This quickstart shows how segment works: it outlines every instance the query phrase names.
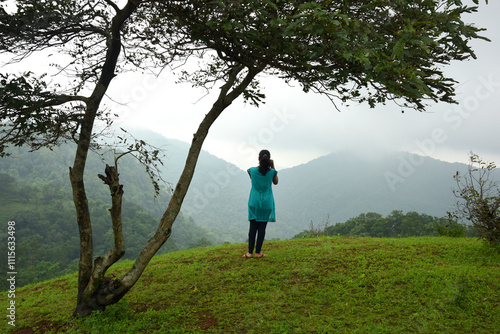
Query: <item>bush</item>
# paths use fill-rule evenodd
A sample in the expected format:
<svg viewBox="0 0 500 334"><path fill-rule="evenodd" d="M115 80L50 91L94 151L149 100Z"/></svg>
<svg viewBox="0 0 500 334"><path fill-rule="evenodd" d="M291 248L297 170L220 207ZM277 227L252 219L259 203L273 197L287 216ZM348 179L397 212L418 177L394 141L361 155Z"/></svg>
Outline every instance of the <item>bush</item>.
<svg viewBox="0 0 500 334"><path fill-rule="evenodd" d="M495 245L500 245L500 190L498 181L495 180L493 172L496 167L494 163L484 161L476 155L472 153L470 155L470 162L466 173L462 176L458 170L454 176L457 184L457 189L453 191L455 195L459 200L456 204L456 210L449 214L450 218L455 219L463 219L471 221L474 228L478 230L480 238Z"/></svg>
<svg viewBox="0 0 500 334"><path fill-rule="evenodd" d="M448 223L444 224L437 224L437 225L436 229L439 236L454 237L465 237L466 235L466 225L457 223L456 221L450 220Z"/></svg>

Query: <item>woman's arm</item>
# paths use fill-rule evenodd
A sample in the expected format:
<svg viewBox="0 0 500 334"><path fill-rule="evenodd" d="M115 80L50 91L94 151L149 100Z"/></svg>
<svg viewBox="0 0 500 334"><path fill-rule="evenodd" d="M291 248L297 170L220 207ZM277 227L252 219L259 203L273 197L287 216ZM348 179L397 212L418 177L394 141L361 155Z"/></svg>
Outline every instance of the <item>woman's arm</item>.
<svg viewBox="0 0 500 334"><path fill-rule="evenodd" d="M278 184L278 178L277 174L276 174L273 179L273 184L276 185ZM274 163L274 162L272 159L270 160L271 168L275 170Z"/></svg>

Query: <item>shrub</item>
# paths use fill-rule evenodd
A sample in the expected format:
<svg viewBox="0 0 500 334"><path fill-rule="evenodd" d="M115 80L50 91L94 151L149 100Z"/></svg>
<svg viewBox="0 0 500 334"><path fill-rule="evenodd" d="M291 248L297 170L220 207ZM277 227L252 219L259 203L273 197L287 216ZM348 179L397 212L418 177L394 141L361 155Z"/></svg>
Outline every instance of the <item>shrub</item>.
<svg viewBox="0 0 500 334"><path fill-rule="evenodd" d="M444 224L437 224L436 229L439 236L456 237L465 237L466 235L466 226L467 225L458 223L454 220L450 220L448 223Z"/></svg>
<svg viewBox="0 0 500 334"><path fill-rule="evenodd" d="M465 219L471 221L474 228L478 230L480 238L495 245L500 245L500 190L498 180L495 180L493 172L496 167L494 163L484 161L475 154L471 152L470 157L470 161L467 172L463 175L458 172L454 175L457 185L457 189L453 191L455 195L459 200L456 203L456 210L449 214L450 218L455 219Z"/></svg>

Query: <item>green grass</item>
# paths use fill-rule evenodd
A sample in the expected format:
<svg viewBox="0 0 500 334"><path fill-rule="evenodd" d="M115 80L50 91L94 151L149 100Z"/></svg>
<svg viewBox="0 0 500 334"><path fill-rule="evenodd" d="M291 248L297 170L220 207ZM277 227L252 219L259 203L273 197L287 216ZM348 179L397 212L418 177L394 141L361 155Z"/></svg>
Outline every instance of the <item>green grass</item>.
<svg viewBox="0 0 500 334"><path fill-rule="evenodd" d="M263 248L269 257L257 259L243 259L246 244L228 245L183 251L155 257L137 284L121 302L108 308L104 311L82 319L69 319L74 307L76 289L76 276L72 275L19 289L16 295L17 315L17 333L47 332L62 333L500 333L500 254L477 240L464 238L434 238L430 237L395 239L333 237L284 241L266 241ZM111 271L119 277L130 266L130 262L122 262ZM5 318L1 326L7 326Z"/></svg>

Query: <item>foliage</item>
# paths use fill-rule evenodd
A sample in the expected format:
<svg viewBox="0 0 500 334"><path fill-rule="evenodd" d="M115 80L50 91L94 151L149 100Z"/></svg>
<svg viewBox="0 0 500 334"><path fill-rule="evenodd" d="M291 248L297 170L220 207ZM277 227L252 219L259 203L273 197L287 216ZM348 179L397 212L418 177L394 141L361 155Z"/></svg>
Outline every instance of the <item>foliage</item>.
<svg viewBox="0 0 500 334"><path fill-rule="evenodd" d="M186 37L173 39L168 48L179 54L192 52L193 48L185 45L187 39L204 51L204 46L217 51L218 59L191 79L195 85L212 87L215 82L214 77L227 61L236 62L251 68L265 66L269 73L278 75L286 81L298 81L306 91L316 91L343 102L352 101L367 102L371 107L389 100L402 101L403 105L421 110L425 107L422 100L453 102L453 79L445 77L443 73L436 65L448 64L454 60L462 60L475 56L468 44L469 40L479 38L480 28L465 24L461 19L462 14L475 12L477 8L463 5L461 1L352 1L348 2L334 1L214 1L194 0L190 1L168 1L156 10L162 12L147 31L151 35L153 30L162 30L167 34L186 26ZM263 95L252 94L247 90L254 102L259 102Z"/></svg>
<svg viewBox="0 0 500 334"><path fill-rule="evenodd" d="M468 226L464 224L461 224L455 221L450 220L450 221L446 222L442 222L442 223L437 225L437 232L439 236L458 237L465 237L466 235L466 231L468 228Z"/></svg>
<svg viewBox="0 0 500 334"><path fill-rule="evenodd" d="M468 306L468 302L470 290L470 285L467 277L466 276L462 276L459 281L459 286L458 284L457 293L452 297L454 297L454 301L458 306L462 308L466 308Z"/></svg>
<svg viewBox="0 0 500 334"><path fill-rule="evenodd" d="M0 218L4 221L16 221L16 257L18 271L23 274L18 276L17 287L42 281L75 271L79 257L78 236L75 213L68 191L55 180L42 179L26 172L23 179L26 185L5 173L0 173L0 200L3 204L0 208ZM153 232L158 218L143 209L136 203L127 202L124 211L124 237L128 248L123 259L133 259L139 254L144 244ZM164 245L159 254L200 246L206 246L215 242L214 236L195 224L193 220L181 214L177 220L176 234ZM91 213L94 224L95 254L104 254L112 245L112 233L108 210L109 206L103 199L91 199L92 209ZM99 197L97 189L90 192L91 198ZM136 187L133 191L140 193L147 192L144 188ZM7 261L1 261L0 269L5 272ZM7 282L1 281L0 290L5 290ZM0 233L2 240L6 238L6 230ZM24 167L29 171L33 166L27 163ZM32 159L33 165L37 163L38 159ZM141 171L136 171L136 178ZM0 162L0 172L3 167ZM42 150L37 154L42 155ZM204 240L203 245L199 241Z"/></svg>
<svg viewBox="0 0 500 334"><path fill-rule="evenodd" d="M17 2L17 12L11 15L1 6L2 32L0 42L0 51L14 55L12 62L20 62L38 50L53 50L69 56L69 64L53 64L59 72L70 79L67 87L61 87L65 81L52 81L30 72L19 74L2 74L0 87L2 124L0 149L9 144L40 147L76 137L89 97L81 95L99 81L101 64L105 64L109 55L110 19L117 13L117 23L128 10L131 23L120 27L126 51L119 61L114 76L129 69L140 68L158 71L174 60L184 60L193 55L204 56L210 49L216 52L207 65L185 78L195 85L211 89L219 79L223 79L225 71L236 63L252 68L259 67L286 80L301 82L305 91L314 90L345 102L352 100L364 101L372 106L390 100L406 100L407 107L424 108L423 100L453 102L454 80L445 76L436 65L448 64L454 60L463 60L476 56L468 44L470 40L484 38L477 34L482 30L461 20L462 15L476 11L477 7L467 6L456 0L420 1L369 1L363 0L347 2L317 1L210 1L202 0L180 1L140 1L121 10L112 1L32 1ZM247 99L259 104L263 97L255 80L244 92ZM107 125L110 121L108 112L100 111L95 115Z"/></svg>
<svg viewBox="0 0 500 334"><path fill-rule="evenodd" d="M454 176L458 188L453 191L458 200L455 211L449 213L450 217L469 220L479 233L479 237L495 245L500 245L500 191L499 182L494 173L496 166L493 162L487 162L483 160L477 155L471 152L469 159L470 161L468 168L467 173L463 175L458 171Z"/></svg>
<svg viewBox="0 0 500 334"><path fill-rule="evenodd" d="M325 225L324 231L320 233L312 228L301 233L295 236L295 238L308 237L314 237L320 234L331 236L374 237L400 237L433 236L439 235L450 236L466 236L467 226L457 224L456 222L452 223L446 218L439 218L428 215L411 212L404 214L400 211L392 211L392 213L386 217L374 212L364 213L343 223L338 223L328 227L328 221Z"/></svg>
<svg viewBox="0 0 500 334"><path fill-rule="evenodd" d="M304 231L301 233L295 236L295 238L303 238L301 237L313 238L325 236L329 236L327 231L329 222L328 221L323 225L321 225L317 227L315 227L313 221L311 221L309 227L309 229Z"/></svg>
<svg viewBox="0 0 500 334"><path fill-rule="evenodd" d="M155 257L145 272L143 277L123 300L101 312L85 318L69 319L66 310L72 306L76 276L70 275L20 289L16 294L18 320L16 329L20 331L38 328L59 333L251 333L450 333L495 333L500 325L498 314L500 302L500 254L485 249L486 245L473 238L443 238L427 237L394 239L372 238L328 237L317 239L305 239L265 243L267 257L262 259L241 259L245 249L245 244L219 246L171 253ZM114 269L113 274L119 276L131 263L125 262Z"/></svg>

